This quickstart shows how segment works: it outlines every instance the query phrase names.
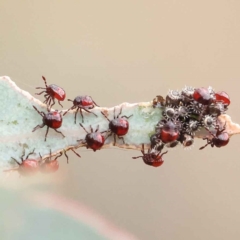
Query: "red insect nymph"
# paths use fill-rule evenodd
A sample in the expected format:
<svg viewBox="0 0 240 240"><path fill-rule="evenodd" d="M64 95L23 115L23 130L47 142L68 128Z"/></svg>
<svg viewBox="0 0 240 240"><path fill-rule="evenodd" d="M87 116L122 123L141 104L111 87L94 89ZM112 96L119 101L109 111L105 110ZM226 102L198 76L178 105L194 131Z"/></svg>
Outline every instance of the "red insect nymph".
<svg viewBox="0 0 240 240"><path fill-rule="evenodd" d="M156 151L153 149L149 148L147 153L145 153L144 148L144 144L142 144L142 149L141 151L143 155L141 156L136 157L132 157L133 159L142 158L145 164L155 167L158 167L162 165L164 161L163 162L162 156L167 153L167 151L161 154L161 151Z"/></svg>
<svg viewBox="0 0 240 240"><path fill-rule="evenodd" d="M129 127L129 123L128 120L132 115L128 116L124 116L126 115L120 117L120 116L122 112L122 106L119 113L116 117L115 114L115 107L114 110L114 119L110 120L103 112L101 112L104 117L109 121L109 129L110 133L108 136L108 137L112 135L113 133L114 137L114 146L116 143L116 137L117 135L120 140L121 138L124 144L125 144L124 138L122 136L126 135L128 131ZM125 119L126 117L127 119Z"/></svg>
<svg viewBox="0 0 240 240"><path fill-rule="evenodd" d="M169 121L165 123L162 128L160 132L160 137L163 143L167 143L177 140L179 136L179 131L177 126L174 122L170 121Z"/></svg>
<svg viewBox="0 0 240 240"><path fill-rule="evenodd" d="M223 91L215 93L215 95L216 101L220 101L221 102L225 105L227 106L230 105L230 98L228 94L226 92Z"/></svg>
<svg viewBox="0 0 240 240"><path fill-rule="evenodd" d="M57 99L60 106L61 105L63 107L60 102L61 101L63 101L65 99L66 95L65 91L60 87L54 84L48 85L47 84L46 79L43 75L42 77L45 83L46 88L38 87L35 89L45 89L45 90L39 93L36 93L37 95L41 95L43 93L47 93L44 95L45 99L44 103L46 103L49 107L50 109L55 103L55 99ZM53 102L52 104L51 106L51 102Z"/></svg>
<svg viewBox="0 0 240 240"><path fill-rule="evenodd" d="M193 94L193 99L199 103L203 104L204 105L208 105L212 103L213 101L213 97L207 88L201 87L203 88L199 88L195 89L195 90Z"/></svg>
<svg viewBox="0 0 240 240"><path fill-rule="evenodd" d="M89 110L94 108L94 106L98 106L94 100L89 96L85 95L86 96L77 96L73 101L69 99L67 100L73 102L73 106L66 111L63 115L67 114L67 112L71 110L76 109L75 116L75 123L76 125L76 120L77 112L79 111L81 115L82 119L82 122L84 122L84 118L82 112L82 110L84 110L89 113L91 113L97 117L97 115Z"/></svg>
<svg viewBox="0 0 240 240"><path fill-rule="evenodd" d="M95 131L93 131L93 129L90 124L90 126L91 132L88 132L84 126L80 123L80 126L84 129L87 134L85 138L85 140L77 140L77 141L85 143L87 148L91 148L93 151L100 150L102 146L103 146L105 141L105 137L101 134L104 132L99 132L99 124L97 127Z"/></svg>
<svg viewBox="0 0 240 240"><path fill-rule="evenodd" d="M15 158L11 158L20 166L16 169L22 175L27 176L36 174L39 170L39 162L37 160L33 159L29 159L29 156L34 153L34 150L27 155L25 159L24 160L25 150L24 148L23 154L20 158L22 162L20 164ZM10 171L12 170L8 170L6 171Z"/></svg>
<svg viewBox="0 0 240 240"><path fill-rule="evenodd" d="M52 154L51 155L51 151L50 149L50 154L48 159L40 165L40 171L44 173L49 173L56 172L59 168L59 162L57 160L61 155L62 157L62 152L61 152L56 156L54 160L51 160ZM39 153L41 160L42 158L42 157L40 153Z"/></svg>
<svg viewBox="0 0 240 240"><path fill-rule="evenodd" d="M225 128L225 125L222 130L219 130L219 125L217 125L216 128L217 131L215 135L207 129L206 130L211 134L212 138L206 137L207 138L203 138L203 140L207 140L207 144L200 148L201 151L203 149L210 144L212 148L213 147L215 146L219 148L227 145L229 141L229 136L227 132L224 132Z"/></svg>
<svg viewBox="0 0 240 240"><path fill-rule="evenodd" d="M38 125L31 131L33 132L38 129L41 128L43 128L46 124L47 128L45 136L45 142L46 140L49 129L49 127L53 129L57 132L61 134L64 138L65 136L59 131L55 129L57 129L61 127L62 123L62 117L60 112L56 110L57 111L50 112L52 111L46 112L48 113L40 112L34 105L33 107L42 117L42 121L44 122L40 125Z"/></svg>

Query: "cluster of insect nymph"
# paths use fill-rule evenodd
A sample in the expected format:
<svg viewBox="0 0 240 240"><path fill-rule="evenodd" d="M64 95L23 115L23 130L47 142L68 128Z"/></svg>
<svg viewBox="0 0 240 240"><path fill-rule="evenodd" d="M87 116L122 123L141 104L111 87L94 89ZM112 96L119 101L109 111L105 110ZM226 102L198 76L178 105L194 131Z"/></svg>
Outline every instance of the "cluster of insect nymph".
<svg viewBox="0 0 240 240"><path fill-rule="evenodd" d="M46 87L38 87L35 89L42 89L42 91L35 94L39 95L44 94L45 102L47 106L47 113L38 110L36 106L32 106L35 110L42 118L42 123L33 128L32 132L34 132L40 128L47 127L45 137L45 141L47 140L47 136L50 128L65 137L63 133L57 129L62 126L63 116L67 114L71 110L75 109L74 122L76 125L77 113L79 112L82 118L82 123L78 123L80 126L86 133L85 139L76 140L81 143L94 151L101 149L105 142L107 138L113 135L114 143L115 146L117 139L116 141L117 136L124 144L125 142L123 136L127 134L129 129L129 124L128 120L132 115L128 116L122 115L122 106L118 114L115 113L115 107L114 110L114 114L113 119L109 119L107 115L103 111L101 113L106 119L109 123L109 128L104 131L99 131L99 126L94 130L90 124L90 131L87 130L83 125L84 120L83 111L85 111L98 117L95 113L90 110L97 106L98 106L94 100L90 96L86 95L82 96L78 96L73 100L67 99L74 104L66 111L62 115L62 112L57 110L51 110L52 106L55 104L55 100L58 100L59 105L61 105L60 101L64 101L66 97L65 91L60 87L54 84L48 85L45 77L42 77ZM49 156L47 160L43 159L39 152L40 162L34 159L30 159L29 156L34 153L35 149L27 155L24 160L25 152L23 150L23 155L20 157L21 163L14 158L12 158L19 166L15 169L22 175L31 175L39 171L47 173L50 172L54 172L58 170L59 166L57 159L64 153L66 157L68 163L68 155L66 154L66 150L64 150L57 155L52 161L51 156L52 158L51 149ZM72 147L71 150L79 157L81 157Z"/></svg>
<svg viewBox="0 0 240 240"><path fill-rule="evenodd" d="M220 148L228 144L229 140L229 136L227 132L225 132L225 124L222 125L218 120L218 116L226 112L230 103L230 99L227 93L223 91L219 92L215 92L212 87L204 88L206 87L196 88L186 86L180 91L170 90L166 98L159 96L153 99L153 108L160 108L162 112L162 117L155 127L155 133L150 138L150 147L146 154L144 150L144 145L142 145L142 156L134 157L132 158L142 158L144 162L148 165L155 167L161 166L164 162L162 156L167 153L167 151L163 152L164 147L171 148L181 144L186 148L191 146L194 142L194 136L201 128L205 128L208 134L203 140L207 140L206 144L199 149L201 150L209 145Z"/></svg>
<svg viewBox="0 0 240 240"><path fill-rule="evenodd" d="M142 158L145 164L155 167L161 166L164 162L162 156L168 152L162 150L165 148L172 148L180 144L187 148L194 143L194 136L200 128L205 128L208 134L204 139L208 142L200 148L201 150L210 145L213 147L221 147L227 145L229 141L229 136L225 129L225 125L218 123L218 116L225 113L230 103L230 98L226 92L215 92L212 87L204 88L195 88L186 86L180 91L170 90L166 98L159 96L153 99L153 108L160 108L162 113L161 119L155 127L155 132L150 138L150 146L146 153L142 143L141 156L133 157L133 159ZM78 142L94 151L101 149L107 138L113 135L113 145L116 145L117 137L125 144L124 137L128 132L129 128L129 122L128 120L131 116L122 115L122 107L117 115L114 109L113 119L111 119L103 112L100 113L105 117L109 124L107 130L99 131L99 126L94 130L90 124L88 131L83 124L84 122L83 110L98 117L95 113L91 111L98 104L88 95L78 96L73 100L67 99L74 104L68 110L63 113L57 110L50 110L55 103L55 99L62 106L60 102L65 100L66 94L62 88L54 84L48 85L44 76L42 77L46 88L36 87L43 90L36 95L44 94L45 101L47 108L47 113L40 111L34 105L33 107L42 118L42 123L33 128L33 132L40 128L47 127L45 137L46 142L49 129L50 128L65 137L62 132L56 129L61 127L63 120L63 116L67 114L70 110L75 110L74 123L77 124L77 113L80 113L83 122L78 124L86 133L85 139L76 140ZM47 173L57 171L59 167L58 158L64 153L68 162L68 157L65 149L61 152L52 160L51 150L48 158L44 160L39 152L40 161L28 157L35 152L34 148L24 159L25 153L20 157L21 163L14 158L13 159L18 165L17 171L22 175L31 175L39 171ZM82 157L71 148L71 149L78 157Z"/></svg>

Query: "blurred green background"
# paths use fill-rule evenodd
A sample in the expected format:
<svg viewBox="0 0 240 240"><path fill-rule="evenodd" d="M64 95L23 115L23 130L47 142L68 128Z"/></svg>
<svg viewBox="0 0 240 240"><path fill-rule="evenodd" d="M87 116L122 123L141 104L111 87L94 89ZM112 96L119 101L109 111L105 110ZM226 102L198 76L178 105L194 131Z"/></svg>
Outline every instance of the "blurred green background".
<svg viewBox="0 0 240 240"><path fill-rule="evenodd" d="M80 94L90 94L100 106L110 107L125 102L151 101L157 94L165 95L169 89L180 89L186 85L197 87L211 86L216 90L223 90L229 93L232 103L228 112L236 122L240 122L239 101L240 73L240 0L210 0L194 1L190 0L114 1L107 0L97 1L34 1L13 1L0 0L0 59L1 75L8 75L23 89L34 95L36 86L43 86L41 75L45 76L49 83L54 83L64 88L71 99ZM240 180L239 141L236 135L225 148L217 149L208 147L202 151L197 150L206 142L198 140L190 152L179 147L169 152L165 157L165 162L161 168L154 169L144 164L141 160L134 160L130 157L138 155L137 151L113 149L103 150L96 153L82 149L78 151L83 158L79 159L73 154L69 153L70 159L69 165L62 157L59 171L46 180L44 175L35 181L18 179L20 187L1 190L1 209L7 208L1 218L1 222L8 218L8 224L1 225L5 230L5 238L16 221L15 216L11 211L12 206L16 207L19 190L28 182L26 193L31 196L31 191L40 191L46 194L50 192L86 205L112 223L133 234L139 239L149 240L168 239L174 240L211 239L240 239L240 233ZM25 210L24 219L33 225L30 219L32 213L26 204L21 203L20 207ZM62 235L66 240L69 231L76 231L73 224L65 225ZM25 229L32 234L25 239L34 239L35 228ZM67 216L51 215L52 219L59 221ZM48 218L52 212L50 209L42 219ZM63 107L68 108L71 103L66 101ZM43 224L44 220L35 224ZM6 204L6 195L9 200ZM56 239L52 236L47 239ZM36 211L35 218L39 215Z"/></svg>

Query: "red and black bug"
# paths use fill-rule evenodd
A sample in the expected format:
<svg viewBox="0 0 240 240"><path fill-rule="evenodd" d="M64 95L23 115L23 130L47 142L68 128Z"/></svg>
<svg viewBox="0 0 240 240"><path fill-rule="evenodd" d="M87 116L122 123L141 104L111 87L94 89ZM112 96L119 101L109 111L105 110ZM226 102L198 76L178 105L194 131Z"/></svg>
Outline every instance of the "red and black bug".
<svg viewBox="0 0 240 240"><path fill-rule="evenodd" d="M112 135L114 135L114 145L113 143L114 147L116 143L116 136L118 136L118 139L122 139L123 143L125 144L124 138L122 136L126 135L129 129L129 124L128 119L134 115L126 116L125 115L120 117L120 116L122 112L122 108L121 106L119 114L116 117L115 114L115 107L114 110L114 119L110 120L104 113L105 112L101 112L104 117L109 121L109 130L110 132L107 138ZM123 119L126 118L128 118L127 119Z"/></svg>
<svg viewBox="0 0 240 240"><path fill-rule="evenodd" d="M76 140L79 142L85 143L87 148L91 148L94 151L101 149L101 148L104 144L105 140L105 138L102 133L104 132L98 132L99 128L99 124L97 127L95 131L93 131L93 129L90 124L90 128L91 132L88 132L84 126L80 123L80 126L84 129L87 134L85 138L85 140Z"/></svg>
<svg viewBox="0 0 240 240"><path fill-rule="evenodd" d="M46 103L49 107L50 109L55 103L55 99L57 99L60 106L61 105L63 107L60 102L61 101L63 101L65 99L66 95L65 91L60 87L54 84L48 85L47 84L46 79L43 75L42 78L44 81L46 88L38 87L35 89L45 89L45 90L39 93L36 93L36 95L41 95L43 93L47 93L44 95L45 99L44 103ZM52 104L50 103L53 102Z"/></svg>
<svg viewBox="0 0 240 240"><path fill-rule="evenodd" d="M76 125L76 120L77 112L79 111L81 115L82 119L82 122L84 122L84 118L83 115L82 110L84 110L89 113L91 113L97 117L97 115L89 110L89 109L93 109L96 106L98 106L94 100L89 96L85 95L86 96L78 96L73 100L68 99L68 101L72 101L73 102L73 106L66 111L63 115L67 114L67 112L71 110L76 109L75 116L75 123Z"/></svg>
<svg viewBox="0 0 240 240"><path fill-rule="evenodd" d="M157 151L154 149L149 148L147 153L145 153L144 146L144 144L142 144L142 149L141 151L143 155L142 156L132 157L133 159L142 158L145 164L155 167L157 167L161 166L164 162L162 158L162 156L168 152L168 151L165 152L161 154L161 151Z"/></svg>
<svg viewBox="0 0 240 240"><path fill-rule="evenodd" d="M200 88L195 89L194 93L193 94L193 99L197 102L204 105L208 105L212 103L214 99L213 100L213 96L212 94L209 90L209 89L202 87Z"/></svg>
<svg viewBox="0 0 240 240"><path fill-rule="evenodd" d="M215 97L217 102L222 102L223 104L227 106L230 105L230 98L228 94L226 92L222 91L220 92L215 93Z"/></svg>
<svg viewBox="0 0 240 240"><path fill-rule="evenodd" d="M203 138L203 140L207 140L207 144L200 148L200 150L204 149L206 146L211 145L211 147L213 147L215 146L219 148L227 145L229 141L229 136L227 132L225 132L224 133L226 122L224 126L220 131L220 128L218 124L216 127L216 131L217 131L215 135L206 128L206 129L210 134L213 137L211 138L207 137Z"/></svg>
<svg viewBox="0 0 240 240"><path fill-rule="evenodd" d="M46 124L47 128L45 136L45 142L46 140L49 129L50 128L52 128L54 130L58 133L59 133L64 137L63 133L57 130L56 129L60 128L62 124L62 117L60 112L56 110L57 111L50 111L46 113L45 113L41 111L41 113L34 105L33 107L38 113L38 114L42 116L42 121L44 122L40 125L38 125L31 131L33 132L38 129L41 128L43 128Z"/></svg>
<svg viewBox="0 0 240 240"><path fill-rule="evenodd" d="M160 131L160 137L163 143L167 143L172 142L178 139L179 135L179 130L177 124L176 124L172 121L167 121L163 126Z"/></svg>
<svg viewBox="0 0 240 240"><path fill-rule="evenodd" d="M20 163L14 158L12 156L12 158L19 166L18 168L9 170L4 170L7 171L17 170L21 175L26 176L32 175L36 174L39 170L39 162L37 160L29 158L30 155L33 154L35 149L27 155L25 159L24 158L25 154L25 150L24 148L23 154L20 158L22 162Z"/></svg>
<svg viewBox="0 0 240 240"><path fill-rule="evenodd" d="M40 165L40 171L44 173L49 173L56 172L59 168L59 162L57 160L61 155L62 157L62 152L61 152L56 156L54 160L51 160L52 154L51 155L51 151L50 149L50 154L48 158L41 164ZM41 160L42 158L42 157L40 153L39 153Z"/></svg>

